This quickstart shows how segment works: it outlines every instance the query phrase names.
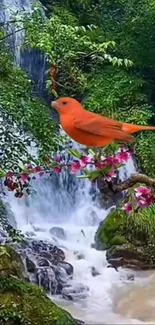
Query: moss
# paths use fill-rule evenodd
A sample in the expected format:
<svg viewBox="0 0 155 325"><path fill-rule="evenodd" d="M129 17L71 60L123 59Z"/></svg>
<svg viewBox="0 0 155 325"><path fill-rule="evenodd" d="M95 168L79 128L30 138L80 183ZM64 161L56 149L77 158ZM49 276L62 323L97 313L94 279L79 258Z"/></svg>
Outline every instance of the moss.
<svg viewBox="0 0 155 325"><path fill-rule="evenodd" d="M99 228L96 235L97 240L99 243L101 248L104 249L108 249L112 244L112 240L120 235L120 230L122 223L123 225L124 217L124 213L119 209L118 209L109 214L108 216L104 221L101 227L99 227Z"/></svg>
<svg viewBox="0 0 155 325"><path fill-rule="evenodd" d="M24 265L20 256L15 250L15 249L8 245L4 245L6 246L0 246L0 256L1 254L0 261L0 270L1 274L10 275L16 276L22 279L24 278L25 269Z"/></svg>
<svg viewBox="0 0 155 325"><path fill-rule="evenodd" d="M155 267L155 204L145 209L141 210L137 212L133 212L128 215L120 208L117 209L108 215L107 217L99 228L96 234L96 241L99 248L107 250L107 257L108 261L116 266L120 265L133 266L135 263L135 267L142 269L153 268ZM132 196L132 190L128 197L129 202Z"/></svg>
<svg viewBox="0 0 155 325"><path fill-rule="evenodd" d="M70 315L69 313L56 306L49 298L47 298L43 291L35 286L24 282L18 279L10 277L5 278L1 276L0 279L0 323L8 325L16 325L20 324L25 325L76 325L77 323Z"/></svg>
<svg viewBox="0 0 155 325"><path fill-rule="evenodd" d="M125 237L120 235L116 235L111 241L111 245L122 245L126 243L127 243L127 241Z"/></svg>

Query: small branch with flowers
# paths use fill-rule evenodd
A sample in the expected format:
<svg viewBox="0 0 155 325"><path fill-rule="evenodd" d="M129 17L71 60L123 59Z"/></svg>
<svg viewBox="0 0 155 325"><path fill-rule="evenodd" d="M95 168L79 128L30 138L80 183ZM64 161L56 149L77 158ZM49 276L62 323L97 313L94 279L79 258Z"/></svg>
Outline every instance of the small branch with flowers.
<svg viewBox="0 0 155 325"><path fill-rule="evenodd" d="M109 189L114 193L121 192L133 187L137 184L144 184L148 187L140 186L134 189L133 201L125 204L122 209L129 213L134 209L144 208L155 202L155 180L143 174L133 174L128 179L121 183L117 184L113 184L113 181L116 177L116 173L135 153L134 148L127 149L123 146L119 147L115 144L111 144L109 148L104 148L97 153L91 149L88 150L89 155L84 155L79 151L71 149L67 152L74 158L66 162L59 156L55 156L52 160L49 156L44 158L44 166L40 167L40 166L27 165L26 167L22 166L21 173L16 174L11 172L1 173L1 175L4 179L4 185L8 191L14 192L14 196L18 198L23 198L24 194L29 195L33 190L31 180L36 178L38 174L41 178L44 174L53 173L61 173L65 168L71 173L81 173L76 178L88 178L94 184L99 177L102 176L104 180L108 185ZM110 155L107 155L107 149L110 149Z"/></svg>

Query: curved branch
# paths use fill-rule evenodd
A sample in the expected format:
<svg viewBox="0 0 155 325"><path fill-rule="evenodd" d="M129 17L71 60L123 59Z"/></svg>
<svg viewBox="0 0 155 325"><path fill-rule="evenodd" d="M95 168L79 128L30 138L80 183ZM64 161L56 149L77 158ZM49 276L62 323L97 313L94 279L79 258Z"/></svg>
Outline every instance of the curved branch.
<svg viewBox="0 0 155 325"><path fill-rule="evenodd" d="M0 42L11 36L16 33L21 31L25 29L24 27L22 28L21 28L10 33L5 35L4 37L0 38Z"/></svg>
<svg viewBox="0 0 155 325"><path fill-rule="evenodd" d="M146 185L155 189L155 179L151 178L144 174L132 174L128 179L119 184L110 186L112 191L116 193L119 192L126 190L132 187L138 183L142 183Z"/></svg>

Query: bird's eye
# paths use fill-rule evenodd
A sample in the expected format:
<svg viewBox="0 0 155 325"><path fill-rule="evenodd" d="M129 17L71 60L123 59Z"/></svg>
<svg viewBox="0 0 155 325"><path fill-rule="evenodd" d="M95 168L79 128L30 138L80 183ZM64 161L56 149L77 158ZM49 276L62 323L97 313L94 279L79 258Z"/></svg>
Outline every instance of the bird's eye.
<svg viewBox="0 0 155 325"><path fill-rule="evenodd" d="M63 101L62 104L65 105L68 103L65 101Z"/></svg>

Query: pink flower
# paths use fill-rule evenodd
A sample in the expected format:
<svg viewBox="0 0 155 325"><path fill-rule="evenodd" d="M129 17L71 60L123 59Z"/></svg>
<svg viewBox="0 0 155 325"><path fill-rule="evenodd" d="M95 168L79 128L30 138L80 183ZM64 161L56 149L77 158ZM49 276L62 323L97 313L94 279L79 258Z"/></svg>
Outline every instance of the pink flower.
<svg viewBox="0 0 155 325"><path fill-rule="evenodd" d="M53 171L56 173L60 173L61 172L61 168L59 166L55 166L54 168L53 166Z"/></svg>
<svg viewBox="0 0 155 325"><path fill-rule="evenodd" d="M144 208L150 206L151 205L153 201L152 202L152 197L145 197L147 198L141 197L143 198L138 198L137 201L137 203L140 208Z"/></svg>
<svg viewBox="0 0 155 325"><path fill-rule="evenodd" d="M72 163L70 167L70 169L71 173L75 173L80 170L81 166L79 162L80 161L76 161L72 162Z"/></svg>
<svg viewBox="0 0 155 325"><path fill-rule="evenodd" d="M92 159L86 156L81 156L80 161L80 165L82 168L87 166L86 165L92 162Z"/></svg>
<svg viewBox="0 0 155 325"><path fill-rule="evenodd" d="M116 177L115 171L116 170L112 169L110 171L106 173L105 180L109 182L111 181L111 179Z"/></svg>
<svg viewBox="0 0 155 325"><path fill-rule="evenodd" d="M61 158L57 156L53 159L57 162L61 162Z"/></svg>
<svg viewBox="0 0 155 325"><path fill-rule="evenodd" d="M20 180L24 183L27 181L28 175L27 173L23 173L20 177Z"/></svg>
<svg viewBox="0 0 155 325"><path fill-rule="evenodd" d="M43 169L39 166L37 166L34 168L34 172L41 172L42 170Z"/></svg>
<svg viewBox="0 0 155 325"><path fill-rule="evenodd" d="M127 213L129 214L132 210L132 203L128 202L130 203L126 203L122 208L122 210L123 210Z"/></svg>
<svg viewBox="0 0 155 325"><path fill-rule="evenodd" d="M33 169L32 165L30 164L26 166L26 169Z"/></svg>
<svg viewBox="0 0 155 325"><path fill-rule="evenodd" d="M13 173L9 171L6 175L7 178L13 178Z"/></svg>
<svg viewBox="0 0 155 325"><path fill-rule="evenodd" d="M127 162L128 160L131 156L131 154L130 153L126 151L127 152L124 151L120 151L122 152L118 152L116 155L116 157L119 161L119 163Z"/></svg>
<svg viewBox="0 0 155 325"><path fill-rule="evenodd" d="M151 189L146 188L146 187L141 186L135 189L136 195L135 193L136 198L138 198L142 196L144 197L152 195L151 194Z"/></svg>
<svg viewBox="0 0 155 325"><path fill-rule="evenodd" d="M44 172L42 170L40 173L39 171L39 176L43 176L44 174Z"/></svg>

